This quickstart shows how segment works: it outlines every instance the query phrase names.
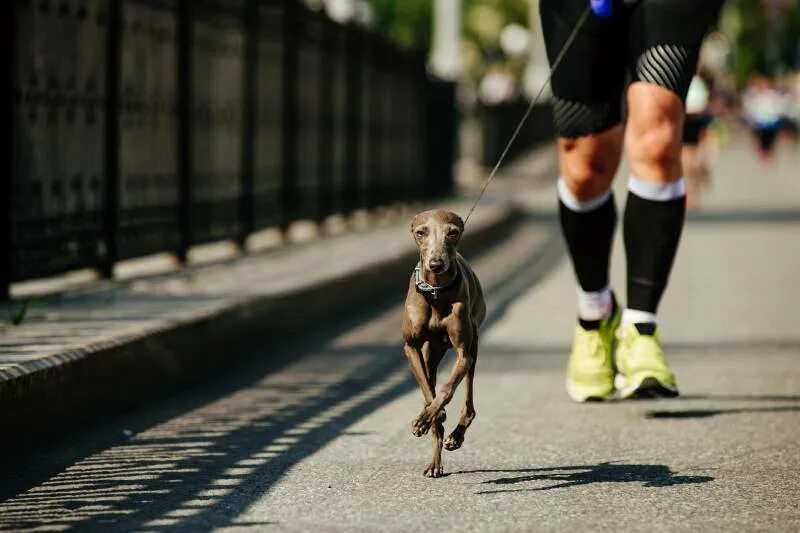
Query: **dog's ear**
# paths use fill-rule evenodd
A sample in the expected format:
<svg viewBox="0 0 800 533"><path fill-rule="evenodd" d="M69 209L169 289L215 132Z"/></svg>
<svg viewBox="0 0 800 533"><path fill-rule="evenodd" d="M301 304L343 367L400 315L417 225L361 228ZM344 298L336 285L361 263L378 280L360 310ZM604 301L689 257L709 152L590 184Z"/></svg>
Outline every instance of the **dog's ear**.
<svg viewBox="0 0 800 533"><path fill-rule="evenodd" d="M420 216L421 215L417 214L412 219L410 223L409 229L412 234L413 234L414 230L414 228L418 226L420 222L419 220Z"/></svg>
<svg viewBox="0 0 800 533"><path fill-rule="evenodd" d="M452 212L448 212L447 221L452 224L456 225L463 234L464 228L464 222L460 216Z"/></svg>
<svg viewBox="0 0 800 533"><path fill-rule="evenodd" d="M454 214L454 218L453 223L457 225L459 228L461 232L463 232L465 226L463 221L461 217L456 214Z"/></svg>

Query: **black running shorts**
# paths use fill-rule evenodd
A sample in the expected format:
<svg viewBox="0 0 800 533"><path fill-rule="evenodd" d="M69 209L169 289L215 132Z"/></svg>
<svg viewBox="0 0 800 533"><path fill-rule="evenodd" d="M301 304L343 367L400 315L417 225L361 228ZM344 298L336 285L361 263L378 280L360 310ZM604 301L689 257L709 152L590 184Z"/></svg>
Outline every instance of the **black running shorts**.
<svg viewBox="0 0 800 533"><path fill-rule="evenodd" d="M555 125L559 136L573 138L601 132L622 122L623 90L629 80L649 82L669 89L684 101L697 65L700 46L707 31L717 20L723 0L648 0L630 1L614 0L612 16L602 19L590 13L551 79ZM587 7L590 0L541 0L540 7L543 33L549 60L552 65Z"/></svg>
<svg viewBox="0 0 800 533"><path fill-rule="evenodd" d="M699 144L700 138L714 117L709 114L687 114L684 119L683 136L683 144L686 145L695 146Z"/></svg>

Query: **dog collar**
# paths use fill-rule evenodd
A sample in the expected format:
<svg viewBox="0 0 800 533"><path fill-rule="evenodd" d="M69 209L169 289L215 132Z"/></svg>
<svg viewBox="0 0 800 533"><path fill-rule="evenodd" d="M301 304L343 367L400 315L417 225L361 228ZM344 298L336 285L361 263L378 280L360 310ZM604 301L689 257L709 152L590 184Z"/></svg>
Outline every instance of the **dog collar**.
<svg viewBox="0 0 800 533"><path fill-rule="evenodd" d="M444 292L452 288L460 281L461 273L457 263L455 264L456 274L452 280L444 285L436 286L431 285L423 280L421 268L421 263L418 262L414 270L415 281L415 285L418 291L425 294L432 294L433 299L437 299L439 292Z"/></svg>

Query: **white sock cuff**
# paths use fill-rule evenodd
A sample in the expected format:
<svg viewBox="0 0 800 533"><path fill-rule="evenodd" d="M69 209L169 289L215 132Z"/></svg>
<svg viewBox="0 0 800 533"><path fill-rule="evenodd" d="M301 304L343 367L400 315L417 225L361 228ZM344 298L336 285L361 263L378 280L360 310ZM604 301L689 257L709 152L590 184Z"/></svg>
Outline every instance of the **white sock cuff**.
<svg viewBox="0 0 800 533"><path fill-rule="evenodd" d="M558 198L571 210L577 212L588 212L596 209L605 203L612 194L610 189L589 200L582 201L577 199L569 189L563 177L559 177L557 183Z"/></svg>
<svg viewBox="0 0 800 533"><path fill-rule="evenodd" d="M628 185L629 191L642 198L653 201L667 201L676 199L685 196L685 182L683 177L676 181L662 184L644 181L630 174Z"/></svg>
<svg viewBox="0 0 800 533"><path fill-rule="evenodd" d="M656 323L656 314L648 312L626 308L623 311L621 319L622 324L626 325L640 323Z"/></svg>
<svg viewBox="0 0 800 533"><path fill-rule="evenodd" d="M578 300L578 314L581 319L588 320L601 320L607 318L611 310L613 301L610 287L607 286L599 291L586 292L579 287L577 288Z"/></svg>

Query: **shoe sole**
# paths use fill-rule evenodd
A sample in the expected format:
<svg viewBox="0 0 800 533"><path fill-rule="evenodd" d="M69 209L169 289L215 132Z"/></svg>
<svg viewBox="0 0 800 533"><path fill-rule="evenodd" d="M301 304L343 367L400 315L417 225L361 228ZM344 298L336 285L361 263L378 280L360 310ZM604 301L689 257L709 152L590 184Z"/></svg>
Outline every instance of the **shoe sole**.
<svg viewBox="0 0 800 533"><path fill-rule="evenodd" d="M605 395L590 395L586 396L582 394L578 394L572 387L568 379L567 378L566 385L567 393L572 400L578 403L590 403L603 402L613 397L613 390Z"/></svg>
<svg viewBox="0 0 800 533"><path fill-rule="evenodd" d="M670 398L676 397L680 394L676 387L663 383L654 377L650 376L646 376L637 383L632 384L625 387L622 382L625 378L618 373L614 380L618 391L618 396L622 399L647 399Z"/></svg>

